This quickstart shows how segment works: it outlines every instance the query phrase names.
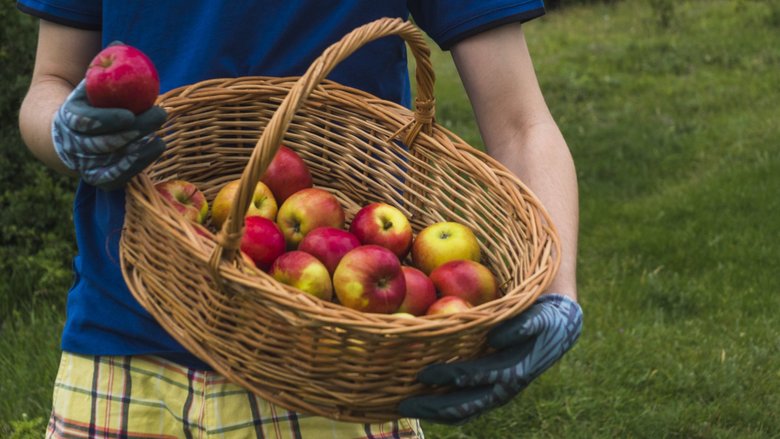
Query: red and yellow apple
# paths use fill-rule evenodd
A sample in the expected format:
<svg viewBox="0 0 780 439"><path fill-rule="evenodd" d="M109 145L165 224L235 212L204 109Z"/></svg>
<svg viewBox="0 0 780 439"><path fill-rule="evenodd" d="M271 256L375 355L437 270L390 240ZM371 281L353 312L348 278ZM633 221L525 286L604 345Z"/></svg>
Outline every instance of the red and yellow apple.
<svg viewBox="0 0 780 439"><path fill-rule="evenodd" d="M285 200L279 208L277 215L277 223L284 234L289 250L296 249L304 236L317 227L330 227L343 229L345 222L345 212L337 198L329 192L321 188L306 188L295 193Z"/></svg>
<svg viewBox="0 0 780 439"><path fill-rule="evenodd" d="M473 307L470 303L459 297L455 296L446 296L440 298L429 307L425 315L433 316L438 315L452 314L466 311Z"/></svg>
<svg viewBox="0 0 780 439"><path fill-rule="evenodd" d="M498 298L498 288L496 279L490 270L480 263L470 260L453 260L440 265L431 272L430 278L440 296L457 296L476 306Z"/></svg>
<svg viewBox="0 0 780 439"><path fill-rule="evenodd" d="M328 301L332 300L333 288L331 277L325 266L317 258L303 251L294 250L284 253L276 259L269 270L269 274L278 281L296 288L315 297Z"/></svg>
<svg viewBox="0 0 780 439"><path fill-rule="evenodd" d="M338 265L333 276L333 283L335 292L340 304L349 308L365 312L390 314L396 312L405 297L406 288L404 276L400 262L395 254L387 248L376 245L362 245L345 254Z"/></svg>
<svg viewBox="0 0 780 439"><path fill-rule="evenodd" d="M330 274L332 275L341 259L347 252L361 245L359 241L353 234L346 230L328 226L315 228L305 235L298 246L298 250L306 252L316 257L327 267Z"/></svg>
<svg viewBox="0 0 780 439"><path fill-rule="evenodd" d="M211 224L217 228L221 228L227 219L235 199L242 180L238 179L229 182L222 186L213 201L211 212ZM270 188L262 182L257 182L245 216L256 215L264 217L273 221L275 220L278 208L277 203Z"/></svg>
<svg viewBox="0 0 780 439"><path fill-rule="evenodd" d="M479 262L481 257L479 244L472 230L466 225L456 222L438 222L428 226L418 233L412 245L412 264L428 275L437 267L452 260L465 259Z"/></svg>
<svg viewBox="0 0 780 439"><path fill-rule="evenodd" d="M264 172L260 180L266 184L271 190L279 204L283 203L289 196L298 191L313 186L313 180L309 169L307 165L297 153L284 145L280 145L279 149L266 170Z"/></svg>
<svg viewBox="0 0 780 439"><path fill-rule="evenodd" d="M167 181L156 183L154 187L165 201L167 201L176 211L189 220L199 223L203 223L208 213L208 203L205 196L194 183L183 180L167 180Z"/></svg>
<svg viewBox="0 0 780 439"><path fill-rule="evenodd" d="M92 106L102 108L123 108L131 111L135 114L140 114L153 106L159 94L160 84L158 73L151 59L139 49L125 44L117 44L108 46L99 52L91 61L86 71L85 80L87 100Z"/></svg>
<svg viewBox="0 0 780 439"><path fill-rule="evenodd" d="M353 218L349 229L364 245L373 244L385 247L393 251L400 260L404 259L408 253L412 244L413 232L407 217L401 210L388 204L380 202L375 202L362 207Z"/></svg>
<svg viewBox="0 0 780 439"><path fill-rule="evenodd" d="M416 316L424 315L431 304L437 300L437 293L434 284L430 278L417 268L406 266L402 266L402 270L405 276L406 292L404 299L397 311L400 313L407 313Z"/></svg>
<svg viewBox="0 0 780 439"><path fill-rule="evenodd" d="M256 267L264 271L268 270L276 259L284 253L286 249L286 243L283 234L275 222L265 217L257 215L251 215L244 218L245 223L244 232L241 239L240 246L240 250L246 254L253 262Z"/></svg>

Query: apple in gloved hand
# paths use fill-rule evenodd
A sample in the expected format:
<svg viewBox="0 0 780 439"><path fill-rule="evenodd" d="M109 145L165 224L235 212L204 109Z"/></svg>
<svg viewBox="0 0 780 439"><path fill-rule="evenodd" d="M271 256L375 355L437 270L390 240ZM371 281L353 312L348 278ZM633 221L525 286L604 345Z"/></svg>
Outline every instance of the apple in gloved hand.
<svg viewBox="0 0 780 439"><path fill-rule="evenodd" d="M158 73L151 59L139 49L125 44L111 44L99 52L90 63L85 76L87 98L90 105L100 108L123 108L131 111L135 114L140 114L153 106L159 94L160 84Z"/></svg>

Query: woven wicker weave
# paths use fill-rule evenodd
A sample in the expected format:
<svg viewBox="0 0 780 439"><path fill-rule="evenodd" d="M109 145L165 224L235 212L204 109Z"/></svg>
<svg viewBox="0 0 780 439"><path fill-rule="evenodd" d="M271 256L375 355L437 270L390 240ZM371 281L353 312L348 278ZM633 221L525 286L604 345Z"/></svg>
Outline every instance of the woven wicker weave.
<svg viewBox="0 0 780 439"><path fill-rule="evenodd" d="M397 403L408 396L434 391L416 382L415 376L426 364L470 358L486 353L485 338L488 329L526 309L549 283L558 268L560 248L555 229L537 198L505 167L433 122L433 74L425 39L415 26L399 19L384 19L359 27L326 50L300 78L250 77L208 80L162 94L158 102L170 115L160 133L169 147L161 158L127 185L126 220L120 250L123 275L134 296L177 341L230 380L287 409L353 422L383 421L397 418ZM484 262L499 279L503 297L460 314L409 319L355 311L313 297L278 282L237 256L242 222L253 188L282 142L300 154L312 171L315 185L335 194L346 210L348 224L358 209L369 202L384 201L406 212L415 232L436 221L457 221L472 227L480 242ZM416 59L417 98L415 111L324 79L334 66L368 41L390 35L402 36ZM211 202L222 184L237 178L243 179L230 218L218 234L195 226L175 212L154 190L155 182L183 178L199 186Z"/></svg>

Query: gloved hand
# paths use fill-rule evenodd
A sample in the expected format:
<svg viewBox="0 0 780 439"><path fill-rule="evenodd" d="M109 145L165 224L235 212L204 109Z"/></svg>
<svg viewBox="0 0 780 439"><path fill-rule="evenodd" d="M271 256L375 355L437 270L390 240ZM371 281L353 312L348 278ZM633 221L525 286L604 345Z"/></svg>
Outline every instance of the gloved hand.
<svg viewBox="0 0 780 439"><path fill-rule="evenodd" d="M54 117L51 130L55 151L66 167L79 173L84 181L105 190L112 190L122 187L134 176L156 159L165 149L165 143L153 133L166 121L167 114L161 107L154 106L143 113L135 115L129 110L117 108L95 108L87 102L85 80L82 80L65 101Z"/></svg>
<svg viewBox="0 0 780 439"><path fill-rule="evenodd" d="M415 396L402 401L399 407L400 414L405 417L416 418L444 424L461 424L486 411L500 406L508 402L532 381L556 362L574 345L582 330L582 310L577 303L563 295L546 294L539 297L533 306L518 316L499 325L488 333L488 342L497 352L478 359L448 364L434 364L422 370L418 376L420 382L430 385L449 385L457 388L450 393Z"/></svg>

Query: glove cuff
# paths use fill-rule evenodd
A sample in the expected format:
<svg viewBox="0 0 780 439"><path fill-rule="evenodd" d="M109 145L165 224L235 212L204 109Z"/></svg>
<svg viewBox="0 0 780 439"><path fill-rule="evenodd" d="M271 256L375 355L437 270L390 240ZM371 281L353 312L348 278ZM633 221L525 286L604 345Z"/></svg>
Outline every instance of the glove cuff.
<svg viewBox="0 0 780 439"><path fill-rule="evenodd" d="M62 117L59 110L58 110L53 119L51 125L51 136L54 149L56 154L60 160L69 170L79 172L75 162L69 157L65 151L65 147L64 142L67 142L66 137L62 135L60 124L58 118Z"/></svg>
<svg viewBox="0 0 780 439"><path fill-rule="evenodd" d="M541 295L535 303L548 303L552 306L558 308L568 323L566 329L567 335L566 340L563 344L567 350L576 342L582 332L583 320L583 312L581 307L578 302L565 295L556 293L549 293Z"/></svg>
<svg viewBox="0 0 780 439"><path fill-rule="evenodd" d="M535 303L539 303L550 302L556 304L564 304L562 303L571 304L576 304L579 308L579 304L568 296L563 294L557 293L544 293L538 296Z"/></svg>

